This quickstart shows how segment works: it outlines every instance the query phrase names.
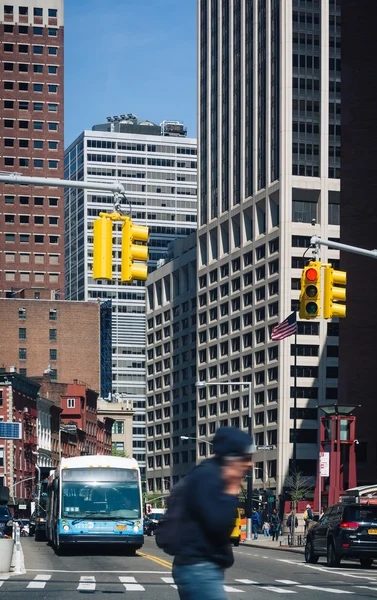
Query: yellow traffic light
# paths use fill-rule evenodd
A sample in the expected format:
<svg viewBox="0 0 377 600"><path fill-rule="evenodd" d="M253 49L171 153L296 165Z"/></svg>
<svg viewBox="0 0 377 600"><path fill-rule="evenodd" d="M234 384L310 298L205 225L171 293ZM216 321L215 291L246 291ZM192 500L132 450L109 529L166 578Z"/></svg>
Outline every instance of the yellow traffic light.
<svg viewBox="0 0 377 600"><path fill-rule="evenodd" d="M148 240L148 236L149 228L145 226L136 225L132 223L131 219L126 219L122 227L122 254L121 277L121 282L130 282L134 279L141 280L147 280L148 269L147 265L134 264L134 260L146 262L148 259L148 247L140 244L133 244L134 241L147 242Z"/></svg>
<svg viewBox="0 0 377 600"><path fill-rule="evenodd" d="M94 237L93 248L93 279L105 279L112 280L112 219L102 216L95 220L93 230Z"/></svg>
<svg viewBox="0 0 377 600"><path fill-rule="evenodd" d="M342 318L346 317L346 305L338 302L345 302L346 298L346 286L347 276L346 272L334 270L331 264L324 266L324 292L323 313L324 319L329 319L333 317L338 317ZM337 287L337 284L343 286L345 287Z"/></svg>
<svg viewBox="0 0 377 600"><path fill-rule="evenodd" d="M300 318L313 319L320 316L320 291L321 269L321 261L312 261L303 269L301 280L301 289L299 314Z"/></svg>

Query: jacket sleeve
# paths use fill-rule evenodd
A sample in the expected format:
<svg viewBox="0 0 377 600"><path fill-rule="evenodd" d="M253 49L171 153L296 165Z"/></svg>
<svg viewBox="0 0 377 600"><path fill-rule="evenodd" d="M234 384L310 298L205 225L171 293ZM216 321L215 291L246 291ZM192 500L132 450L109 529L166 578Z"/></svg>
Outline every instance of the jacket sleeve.
<svg viewBox="0 0 377 600"><path fill-rule="evenodd" d="M192 515L202 524L203 528L211 534L217 535L220 537L224 536L227 531L230 534L234 526L234 522L236 517L236 512L239 502L237 497L224 493L222 482L218 477L214 477L212 473L207 476L203 468L203 471L199 468L192 479L189 491L191 496L189 500Z"/></svg>

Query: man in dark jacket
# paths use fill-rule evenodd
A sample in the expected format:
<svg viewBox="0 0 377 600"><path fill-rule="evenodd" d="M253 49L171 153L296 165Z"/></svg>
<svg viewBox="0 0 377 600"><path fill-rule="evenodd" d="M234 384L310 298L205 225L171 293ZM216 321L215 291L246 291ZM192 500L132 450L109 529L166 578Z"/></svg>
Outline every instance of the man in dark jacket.
<svg viewBox="0 0 377 600"><path fill-rule="evenodd" d="M181 531L177 532L181 540L180 549L174 559L173 574L181 600L226 600L223 586L225 569L231 566L234 560L230 542L230 537L237 515L238 495L242 480L251 466L252 441L248 435L237 428L224 427L217 430L213 442L214 457L204 461L187 476L184 513L185 518Z"/></svg>

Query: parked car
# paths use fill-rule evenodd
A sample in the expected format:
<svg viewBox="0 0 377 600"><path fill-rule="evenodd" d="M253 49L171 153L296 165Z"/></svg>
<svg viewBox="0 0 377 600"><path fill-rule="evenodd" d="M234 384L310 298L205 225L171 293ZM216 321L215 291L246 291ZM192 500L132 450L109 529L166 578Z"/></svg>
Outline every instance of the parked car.
<svg viewBox="0 0 377 600"><path fill-rule="evenodd" d="M144 522L144 534L148 536L153 536L155 531L158 526L158 522L156 522L148 518L146 518Z"/></svg>
<svg viewBox="0 0 377 600"><path fill-rule="evenodd" d="M29 537L34 536L35 532L36 524L36 512L34 511L31 516L29 522Z"/></svg>
<svg viewBox="0 0 377 600"><path fill-rule="evenodd" d="M4 505L0 505L0 536L12 536L13 524L13 518L8 506Z"/></svg>
<svg viewBox="0 0 377 600"><path fill-rule="evenodd" d="M367 568L371 566L374 559L377 559L377 505L359 504L355 503L349 504L338 503L328 508L321 519L312 525L308 532L305 550L305 562L316 564L320 556L326 556L328 566L333 567L339 566L340 560L347 557L359 559L362 566Z"/></svg>

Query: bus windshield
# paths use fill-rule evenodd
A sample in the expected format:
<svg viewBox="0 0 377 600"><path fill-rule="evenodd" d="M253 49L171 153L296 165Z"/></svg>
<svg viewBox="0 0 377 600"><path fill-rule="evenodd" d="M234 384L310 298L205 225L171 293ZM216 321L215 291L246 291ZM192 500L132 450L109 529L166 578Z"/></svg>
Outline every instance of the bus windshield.
<svg viewBox="0 0 377 600"><path fill-rule="evenodd" d="M129 469L103 468L89 468L84 469L62 469L62 517L73 518L104 519L141 519L141 509L137 471Z"/></svg>

